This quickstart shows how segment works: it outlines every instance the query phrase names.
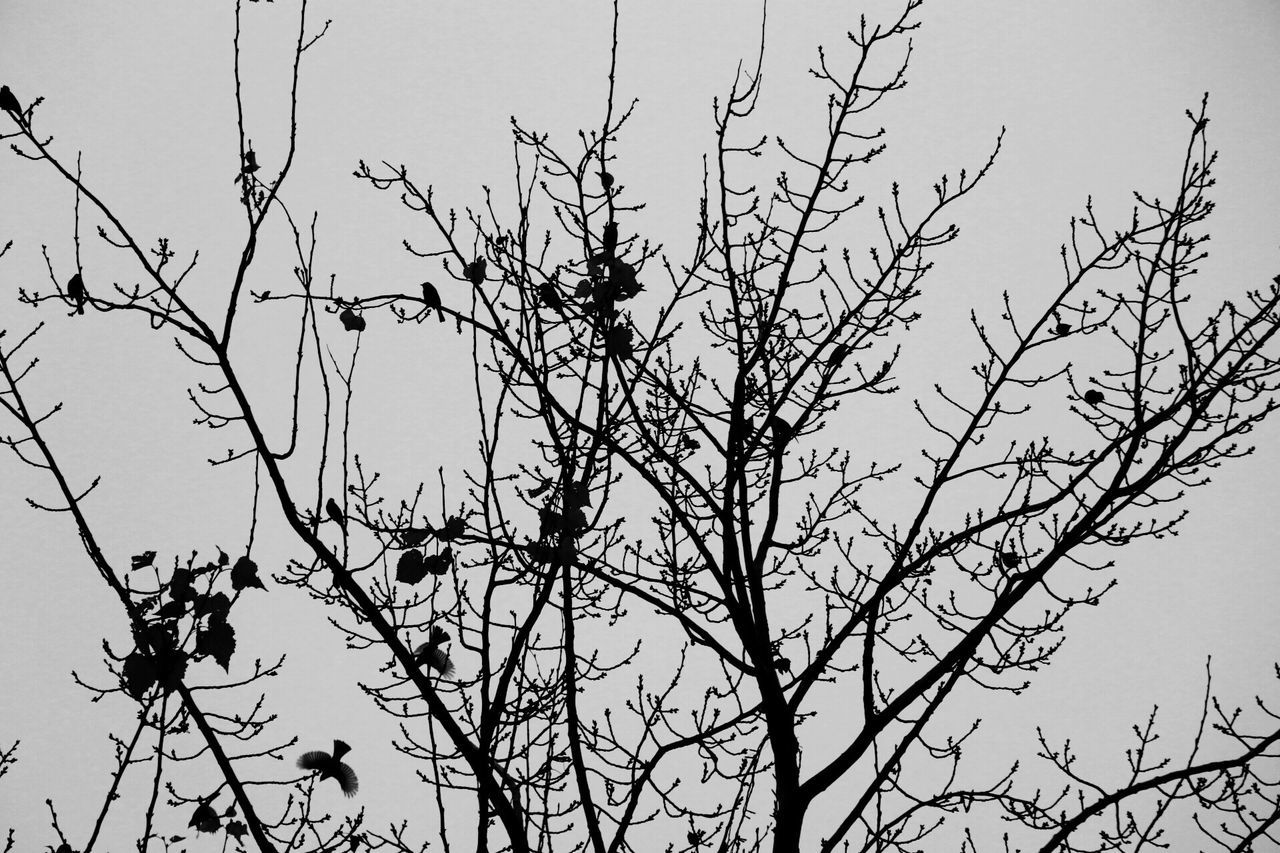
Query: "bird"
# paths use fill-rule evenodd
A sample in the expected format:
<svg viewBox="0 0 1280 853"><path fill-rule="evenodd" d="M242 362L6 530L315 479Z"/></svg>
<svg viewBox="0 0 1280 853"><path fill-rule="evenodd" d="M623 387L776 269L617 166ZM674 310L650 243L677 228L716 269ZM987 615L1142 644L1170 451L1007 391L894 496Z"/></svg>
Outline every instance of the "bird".
<svg viewBox="0 0 1280 853"><path fill-rule="evenodd" d="M563 300L553 281L545 281L539 287L539 297L542 303L558 313L563 313L564 307Z"/></svg>
<svg viewBox="0 0 1280 853"><path fill-rule="evenodd" d="M0 109L21 116L21 107L16 97L7 84L0 87Z"/></svg>
<svg viewBox="0 0 1280 853"><path fill-rule="evenodd" d="M84 306L89 298L81 274L78 272L69 279L67 286L67 294L72 299L76 306L75 314L84 314Z"/></svg>
<svg viewBox="0 0 1280 853"><path fill-rule="evenodd" d="M1102 392L1096 389L1089 389L1084 396L1084 401L1091 406L1097 406L1103 402L1104 396Z"/></svg>
<svg viewBox="0 0 1280 853"><path fill-rule="evenodd" d="M1071 331L1071 327L1068 323L1060 322L1056 324L1054 331L1056 335L1061 336L1067 335Z"/></svg>
<svg viewBox="0 0 1280 853"><path fill-rule="evenodd" d="M455 665L441 647L450 639L448 632L438 626L434 626L431 630L427 641L416 648L413 653L415 661L421 665L425 665L446 677L452 676L455 671Z"/></svg>
<svg viewBox="0 0 1280 853"><path fill-rule="evenodd" d="M421 286L423 295L423 300L427 310L436 309L438 313L440 322L444 323L445 317L442 308L442 304L440 296L434 285L429 282L424 281Z"/></svg>
<svg viewBox="0 0 1280 853"><path fill-rule="evenodd" d="M350 766L339 760L352 749L343 741L334 739L332 755L318 750L304 753L297 761L297 768L319 772L321 780L331 778L337 780L342 791L348 797L354 796L358 789L358 781L356 775Z"/></svg>
<svg viewBox="0 0 1280 853"><path fill-rule="evenodd" d="M473 285L478 286L485 282L487 262L485 258L481 257L464 266L464 275Z"/></svg>
<svg viewBox="0 0 1280 853"><path fill-rule="evenodd" d="M245 182L247 188L248 183L247 178L259 169L259 165L256 159L256 154L252 149L248 149L243 155L243 163L240 171L233 180L233 183Z"/></svg>
<svg viewBox="0 0 1280 853"><path fill-rule="evenodd" d="M343 532L346 533L346 519L338 505L333 498L329 498L326 503L325 509L330 519L338 523Z"/></svg>
<svg viewBox="0 0 1280 853"><path fill-rule="evenodd" d="M611 258L615 253L618 241L618 226L616 222L611 220L604 226L602 238L603 251L606 256Z"/></svg>
<svg viewBox="0 0 1280 853"><path fill-rule="evenodd" d="M850 350L846 344L841 343L836 345L828 362L834 367L839 367L848 355Z"/></svg>
<svg viewBox="0 0 1280 853"><path fill-rule="evenodd" d="M609 192L613 187L615 180L611 173L605 170L601 170L599 173L600 180L603 187L606 192Z"/></svg>
<svg viewBox="0 0 1280 853"><path fill-rule="evenodd" d="M1006 550L1000 553L1000 561L1004 567L1010 569L1016 569L1020 564L1022 560L1021 556L1016 552L1012 550Z"/></svg>
<svg viewBox="0 0 1280 853"><path fill-rule="evenodd" d="M772 415L767 419L767 423L773 433L775 442L779 447L785 444L791 437L793 433L793 426L777 415Z"/></svg>

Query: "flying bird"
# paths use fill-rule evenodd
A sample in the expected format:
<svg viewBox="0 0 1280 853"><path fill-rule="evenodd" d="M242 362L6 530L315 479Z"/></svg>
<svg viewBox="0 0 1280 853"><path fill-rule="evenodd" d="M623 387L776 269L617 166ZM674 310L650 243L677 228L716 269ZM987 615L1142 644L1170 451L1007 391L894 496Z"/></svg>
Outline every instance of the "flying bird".
<svg viewBox="0 0 1280 853"><path fill-rule="evenodd" d="M436 309L441 323L445 322L445 316L442 309L442 304L440 296L433 284L424 281L421 286L422 290L424 303L427 310Z"/></svg>
<svg viewBox="0 0 1280 853"><path fill-rule="evenodd" d="M413 652L415 661L432 669L446 677L452 676L455 671L455 665L441 647L451 639L447 631L435 625L431 630L427 642L420 645Z"/></svg>
<svg viewBox="0 0 1280 853"><path fill-rule="evenodd" d="M326 503L325 508L327 515L340 526L344 533L346 532L346 519L338 505L333 498L329 498Z"/></svg>
<svg viewBox="0 0 1280 853"><path fill-rule="evenodd" d="M78 272L69 279L67 286L67 290L68 296L72 299L76 306L75 314L84 314L84 306L89 298L81 274Z"/></svg>
<svg viewBox="0 0 1280 853"><path fill-rule="evenodd" d="M11 112L21 117L21 107L16 97L6 84L0 87L0 110Z"/></svg>
<svg viewBox="0 0 1280 853"><path fill-rule="evenodd" d="M321 780L331 778L337 780L342 791L348 797L354 796L358 789L358 781L356 775L350 766L340 760L351 749L348 744L340 740L334 740L332 755L321 751L310 751L303 754L297 761L297 768L319 772Z"/></svg>

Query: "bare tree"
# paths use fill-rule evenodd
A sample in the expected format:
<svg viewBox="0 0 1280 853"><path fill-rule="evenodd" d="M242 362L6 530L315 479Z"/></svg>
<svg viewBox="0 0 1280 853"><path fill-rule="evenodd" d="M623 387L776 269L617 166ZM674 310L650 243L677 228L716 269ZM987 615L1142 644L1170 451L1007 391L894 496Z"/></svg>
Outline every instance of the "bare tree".
<svg viewBox="0 0 1280 853"><path fill-rule="evenodd" d="M863 19L811 69L827 105L825 141L814 150L746 134L761 88L764 49L714 106L715 135L689 255L675 258L635 226L643 202L615 150L632 117L610 68L603 118L571 146L513 120L516 204L506 208L490 194L460 212L405 164L360 162L355 177L396 197L430 235L404 240L426 280L350 297L317 267L318 219L292 208L286 187L298 142L299 79L328 26L310 23L303 0L294 42L285 156L268 168L240 115L238 189L246 233L219 311L198 308L188 292L198 253L139 235L40 124L41 99L3 90L13 151L75 188L74 234L45 252L49 284L21 287L20 301L88 323L135 311L175 341L203 378L188 393L199 423L235 437L220 465L253 465L252 522L243 545L214 555L162 557L140 545L129 567L115 566L97 543L90 497L46 436L50 410L31 404L36 331L0 337L0 402L10 419L9 448L53 479L58 500L30 503L69 516L95 569L119 600L128 638L106 641L106 676L82 681L93 697L134 702L137 728L114 739L119 763L93 827L64 829L49 805L61 850L94 850L109 809L135 808L138 850L182 841L156 827L162 805L186 816L188 829L262 851L457 847L481 850L883 851L1020 849L1137 851L1196 825L1203 843L1243 852L1277 839L1277 715L1261 700L1247 713L1219 703L1207 686L1196 739L1178 756L1158 748L1154 711L1114 778L1086 777L1072 748L1040 735L1038 761L998 770L966 750L980 724L956 711L956 697L1020 692L1056 653L1071 610L1103 601L1117 574L1107 550L1176 531L1185 493L1226 460L1249 454L1243 438L1274 409L1278 280L1206 311L1192 309L1193 278L1205 257L1213 166L1205 102L1189 113L1185 156L1164 199L1136 194L1134 209L1113 224L1089 202L1067 229L1056 296L1031 310L1004 293L994 321L978 305L967 320L984 353L971 380L895 409L928 429L923 467L846 438L841 405L889 406L903 396L900 361L935 254L958 236L951 212L995 168L1001 137L977 168L938 178L926 196L895 183L878 208L864 211L858 170L885 151L875 109L904 84L920 0L879 24ZM337 611L331 622L352 648L374 649L380 665L360 689L399 726L398 752L421 767L422 792L406 822L373 828L361 812L337 820L314 802L318 785L360 795L344 741L298 758L298 772L274 771L269 759L295 759L296 738L274 735L266 683L284 663L246 665L234 626L240 596L303 594ZM478 435L464 472L389 494L350 437L361 347L370 319L393 318L428 335L452 335L471 370ZM284 425L250 392L231 343L242 308L292 307L297 338ZM290 289L251 290L248 276L263 241L284 238L297 258ZM253 558L258 521L278 514L298 557L268 577ZM80 260L82 230L116 249L141 285L113 287ZM116 806L121 779L135 766L151 780L144 802ZM752 164L767 151L788 161L765 191ZM848 221L873 222L875 237L855 248L839 244ZM884 489L901 480L913 503L904 515L885 508ZM217 767L212 789L178 766L193 761ZM236 100L242 103L240 6L236 6ZM1033 434L1032 412L1060 426L1053 436ZM1089 343L1087 373L1067 359Z"/></svg>

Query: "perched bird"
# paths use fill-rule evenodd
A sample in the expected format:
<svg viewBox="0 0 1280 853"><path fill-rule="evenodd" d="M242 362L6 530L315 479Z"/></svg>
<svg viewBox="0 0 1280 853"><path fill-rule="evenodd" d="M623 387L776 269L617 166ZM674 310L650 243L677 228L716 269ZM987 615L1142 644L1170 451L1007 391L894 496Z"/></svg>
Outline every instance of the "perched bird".
<svg viewBox="0 0 1280 853"><path fill-rule="evenodd" d="M767 420L767 424L772 431L775 442L778 446L782 446L792 437L793 431L793 426L777 415L772 415Z"/></svg>
<svg viewBox="0 0 1280 853"><path fill-rule="evenodd" d="M474 286L479 286L484 282L486 275L487 262L485 258L481 257L464 266L463 274Z"/></svg>
<svg viewBox="0 0 1280 853"><path fill-rule="evenodd" d="M348 797L354 796L358 789L358 780L352 768L340 760L351 749L348 744L340 740L335 740L332 755L321 751L310 751L302 755L297 761L297 768L319 772L321 780L331 778L337 780L342 791Z"/></svg>
<svg viewBox="0 0 1280 853"><path fill-rule="evenodd" d="M84 306L89 298L81 274L78 272L69 279L67 286L67 294L73 301L76 307L75 314L84 314Z"/></svg>
<svg viewBox="0 0 1280 853"><path fill-rule="evenodd" d="M240 171L233 180L233 184L243 182L248 187L248 177L259 169L259 165L256 159L256 154L251 148L244 153L242 166Z"/></svg>
<svg viewBox="0 0 1280 853"><path fill-rule="evenodd" d="M617 247L618 239L618 226L616 222L611 220L604 226L602 238L603 253L610 258L614 256Z"/></svg>
<svg viewBox="0 0 1280 853"><path fill-rule="evenodd" d="M828 362L834 367L839 367L848 355L850 350L848 346L842 343L836 345Z"/></svg>
<svg viewBox="0 0 1280 853"><path fill-rule="evenodd" d="M1022 561L1021 557L1017 552L1010 550L1006 550L1000 553L1000 559L1003 566L1009 569L1014 569L1018 567Z"/></svg>
<svg viewBox="0 0 1280 853"><path fill-rule="evenodd" d="M0 87L0 109L21 116L21 107L16 97L6 84Z"/></svg>
<svg viewBox="0 0 1280 853"><path fill-rule="evenodd" d="M421 284L424 304L427 310L436 309L441 323L445 322L445 316L442 309L442 304L440 296L433 284L425 281Z"/></svg>
<svg viewBox="0 0 1280 853"><path fill-rule="evenodd" d="M427 642L420 645L413 652L415 661L432 669L446 677L452 676L455 671L455 665L441 647L450 639L448 632L438 626L434 626L431 630Z"/></svg>
<svg viewBox="0 0 1280 853"><path fill-rule="evenodd" d="M553 281L545 281L539 287L539 298L543 304L551 308L558 313L563 313L564 305L563 300Z"/></svg>
<svg viewBox="0 0 1280 853"><path fill-rule="evenodd" d="M340 526L344 533L346 532L346 519L337 503L333 498L329 498L326 503L325 508L327 515Z"/></svg>
<svg viewBox="0 0 1280 853"><path fill-rule="evenodd" d="M599 173L600 180L603 187L606 192L609 192L612 188L615 182L615 180L611 173L605 170L601 170Z"/></svg>
<svg viewBox="0 0 1280 853"><path fill-rule="evenodd" d="M1057 336L1066 336L1071 330L1071 326L1063 321L1056 324L1054 331Z"/></svg>
<svg viewBox="0 0 1280 853"><path fill-rule="evenodd" d="M1084 396L1084 401L1091 406L1096 406L1102 403L1104 399L1104 396L1102 392L1096 389L1089 389Z"/></svg>

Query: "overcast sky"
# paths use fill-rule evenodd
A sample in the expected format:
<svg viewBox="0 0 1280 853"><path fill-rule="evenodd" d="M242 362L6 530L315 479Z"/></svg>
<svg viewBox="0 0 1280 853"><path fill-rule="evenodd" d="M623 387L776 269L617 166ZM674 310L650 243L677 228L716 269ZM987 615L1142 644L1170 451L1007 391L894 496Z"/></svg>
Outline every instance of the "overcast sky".
<svg viewBox="0 0 1280 853"><path fill-rule="evenodd" d="M1185 115L1209 91L1210 143L1221 150L1210 260L1201 265L1204 300L1235 297L1280 273L1280 7L1273 2L935 2L922 9L907 86L880 112L890 150L862 179L871 203L885 202L891 180L922 200L939 175L981 165L1003 125L1005 149L983 188L955 209L962 238L941 252L927 286L925 354L960 351L969 308L994 318L1004 289L1029 311L1061 282L1057 249L1089 194L1105 220L1124 221L1133 189L1164 196L1175 190L1189 125ZM305 58L299 101L300 147L286 198L295 212L319 211L319 268L346 294L383 292L421 280L420 264L400 250L401 239L423 235L389 197L350 177L358 159L404 163L435 187L442 206L478 206L484 184L511 197L511 115L572 145L574 130L600 124L608 58L608 3L381 0L376 3L313 2L309 16L330 31ZM182 258L201 250L197 286L214 307L243 231L232 180L238 169L229 3L0 1L0 78L25 102L42 95L41 124L66 159L83 150L84 177L141 235L168 235ZM149 548L172 554L243 547L251 469L210 470L204 459L221 454L234 440L193 426L185 391L192 375L166 336L150 334L134 316L67 318L62 310L18 305L18 287L48 288L39 247L46 244L62 279L73 269L70 188L45 167L6 154L0 158L0 239L16 246L0 263L0 327L18 335L42 318L49 324L38 345L43 364L28 388L38 400L67 402L49 435L79 483L105 478L87 507L114 559ZM1102 608L1073 615L1063 656L1010 715L1114 745L1154 702L1173 710L1197 702L1210 652L1218 693L1237 703L1280 692L1270 678L1280 607L1276 554L1280 423L1256 433L1259 453L1220 472L1187 502L1193 513L1177 539L1146 543L1120 555L1121 586ZM0 826L16 824L24 851L51 840L42 801L53 796L75 837L82 840L108 779L108 726L128 725L122 702L89 705L69 671L99 676L102 637L125 642L124 619L88 563L66 516L36 513L23 498L52 499L50 484L9 457L0 457L0 746L21 738L20 764L0 785ZM622 5L619 96L640 101L620 144L616 175L648 204L640 226L678 256L692 237L704 153L712 146L711 100L731 83L737 62L754 56L761 11L757 3L632 0ZM860 7L850 2L775 3L770 7L759 131L804 141L822 126L824 93L805 76L819 42L836 54ZM385 465L410 458L425 471L472 450L449 399L468 396L466 362L433 371L395 414L371 415L363 439ZM249 135L265 169L279 168L295 2L245 4L245 76ZM297 686L328 671L341 646L301 597L273 601L253 654L291 651L293 670L281 683L282 718L305 698ZM322 743L373 712L349 681L367 674L358 663L340 662L329 676L341 698L289 721L308 742ZM262 314L247 323L236 359L261 366L254 392L279 395L289 345ZM370 383L451 355L391 328L368 355ZM90 285L132 275L120 255L87 238L84 259ZM286 286L291 261L277 231L253 287ZM372 738L360 745L366 771L394 761L395 752ZM367 774L368 801L392 797L391 772ZM859 437L897 452L898 428L885 423L883 433ZM263 534L278 559L292 553L280 535ZM403 389L385 386L371 397L394 400Z"/></svg>

